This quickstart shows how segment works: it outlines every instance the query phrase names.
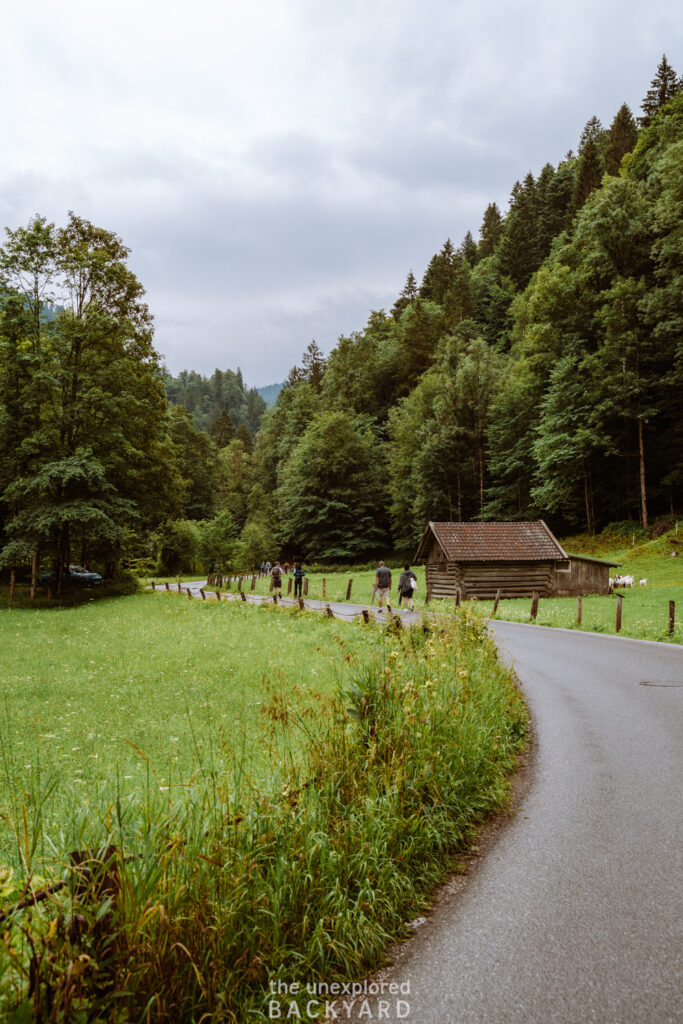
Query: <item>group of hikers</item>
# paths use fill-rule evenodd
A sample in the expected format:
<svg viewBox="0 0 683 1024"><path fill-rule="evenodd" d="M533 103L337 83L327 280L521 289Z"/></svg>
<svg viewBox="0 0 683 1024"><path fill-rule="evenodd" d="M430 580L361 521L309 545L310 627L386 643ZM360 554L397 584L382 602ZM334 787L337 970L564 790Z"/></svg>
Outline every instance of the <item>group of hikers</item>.
<svg viewBox="0 0 683 1024"><path fill-rule="evenodd" d="M301 562L296 562L292 568L289 562L282 564L276 560L272 565L269 561L261 563L260 572L260 576L270 576L272 583L272 588L274 596L281 597L282 583L282 575L289 575L290 568L292 571L292 575L294 582L294 597L302 597L303 580L306 575Z"/></svg>
<svg viewBox="0 0 683 1024"><path fill-rule="evenodd" d="M410 569L410 565L405 563L398 582L398 607L403 601L411 611L415 611L414 596L417 587L417 578L414 572ZM378 606L381 610L385 599L389 611L390 609L390 593L392 581L391 570L380 560L375 577L375 589L378 599Z"/></svg>
<svg viewBox="0 0 683 1024"><path fill-rule="evenodd" d="M271 577L273 595L280 598L282 590L282 577L289 574L291 568L294 581L294 597L302 597L303 580L306 575L301 562L296 562L292 568L289 562L282 564L277 560L273 563L266 561L262 562L260 568L260 575ZM411 611L415 610L414 597L417 586L417 578L414 572L410 569L410 565L405 563L398 582L398 607L404 602L406 607ZM381 560L375 573L374 592L377 596L379 609L382 609L385 599L387 608L391 612L390 599L390 594L392 583L392 572Z"/></svg>

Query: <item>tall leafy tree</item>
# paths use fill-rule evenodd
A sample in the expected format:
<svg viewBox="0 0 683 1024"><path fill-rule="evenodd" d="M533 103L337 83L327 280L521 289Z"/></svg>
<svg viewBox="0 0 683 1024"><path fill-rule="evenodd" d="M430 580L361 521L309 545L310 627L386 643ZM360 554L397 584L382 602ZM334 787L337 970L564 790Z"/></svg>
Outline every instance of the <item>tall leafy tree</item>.
<svg viewBox="0 0 683 1024"><path fill-rule="evenodd" d="M164 439L165 402L156 353L152 344L152 322L139 281L126 265L128 251L117 236L71 213L65 228L57 229L38 216L25 228L7 232L6 244L0 249L0 267L6 288L25 304L31 328L19 345L22 365L20 388L31 407L30 421L25 422L12 478L2 498L10 510L0 559L5 565L27 560L33 552L50 555L58 588L62 579L61 569L78 543L86 558L92 542L114 560L128 529L161 515L159 502L139 493L140 484L151 485L150 458L154 459L160 491L166 491L162 478L169 470L169 449ZM3 406L11 396L0 396Z"/></svg>
<svg viewBox="0 0 683 1024"><path fill-rule="evenodd" d="M387 517L388 483L383 449L368 420L341 411L321 414L310 424L286 464L281 485L277 493L280 540L285 549L324 559L346 559L367 557L381 551L387 541Z"/></svg>

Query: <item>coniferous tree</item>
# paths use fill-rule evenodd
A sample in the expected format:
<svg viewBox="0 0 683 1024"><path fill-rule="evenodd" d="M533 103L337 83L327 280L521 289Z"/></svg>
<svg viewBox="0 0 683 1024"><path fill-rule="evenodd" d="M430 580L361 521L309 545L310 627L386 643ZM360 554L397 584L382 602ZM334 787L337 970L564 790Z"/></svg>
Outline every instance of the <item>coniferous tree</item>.
<svg viewBox="0 0 683 1024"><path fill-rule="evenodd" d="M583 129L581 134L578 153L580 157L590 139L594 142L599 152L602 151L605 135L605 131L599 119L595 115L588 120Z"/></svg>
<svg viewBox="0 0 683 1024"><path fill-rule="evenodd" d="M681 80L677 78L675 71L668 62L664 54L657 68L657 73L653 79L641 106L643 113L639 118L640 127L648 127L656 113L671 99L682 90Z"/></svg>
<svg viewBox="0 0 683 1024"><path fill-rule="evenodd" d="M470 231L468 230L465 235L461 244L457 253L473 267L479 258L479 251Z"/></svg>
<svg viewBox="0 0 683 1024"><path fill-rule="evenodd" d="M510 208L501 240L496 251L496 256L501 273L507 276L520 288L524 288L541 262L536 186L534 176L529 171L521 185L518 181L512 189Z"/></svg>
<svg viewBox="0 0 683 1024"><path fill-rule="evenodd" d="M618 174L623 157L632 151L636 143L638 134L635 120L628 105L624 103L617 113L606 135L604 155L605 172L613 176Z"/></svg>
<svg viewBox="0 0 683 1024"><path fill-rule="evenodd" d="M225 448L235 436L235 428L230 416L224 409L214 422L211 428L211 435L219 448Z"/></svg>
<svg viewBox="0 0 683 1024"><path fill-rule="evenodd" d="M417 283L412 270L410 270L407 276L405 284L398 298L392 307L391 313L395 320L399 320L406 307L417 297L418 293Z"/></svg>
<svg viewBox="0 0 683 1024"><path fill-rule="evenodd" d="M452 283L456 263L460 258L456 252L450 239L447 239L439 253L432 258L425 272L419 291L419 298L428 299L437 303L442 303L445 295Z"/></svg>
<svg viewBox="0 0 683 1024"><path fill-rule="evenodd" d="M316 342L313 339L305 351L302 358L302 367L304 374L304 378L318 394L320 393L326 364L322 352Z"/></svg>
<svg viewBox="0 0 683 1024"><path fill-rule="evenodd" d="M582 209L591 194L599 187L603 173L603 163L598 142L594 137L589 135L586 140L579 158L568 214L571 220Z"/></svg>
<svg viewBox="0 0 683 1024"><path fill-rule="evenodd" d="M496 203L490 203L486 208L480 230L480 239L478 244L479 256L482 258L493 255L494 252L502 236L504 224L503 218Z"/></svg>

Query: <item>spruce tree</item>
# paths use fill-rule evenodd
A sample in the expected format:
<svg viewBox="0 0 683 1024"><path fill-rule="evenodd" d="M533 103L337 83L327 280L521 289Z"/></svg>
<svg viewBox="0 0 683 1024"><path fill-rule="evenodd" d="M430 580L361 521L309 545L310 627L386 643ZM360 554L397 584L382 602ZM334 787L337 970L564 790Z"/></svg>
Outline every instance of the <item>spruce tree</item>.
<svg viewBox="0 0 683 1024"><path fill-rule="evenodd" d="M419 292L420 298L428 299L439 304L443 302L445 294L451 285L453 280L455 266L460 257L456 252L449 237L439 253L434 256L428 266L422 281Z"/></svg>
<svg viewBox="0 0 683 1024"><path fill-rule="evenodd" d="M637 127L630 108L624 102L617 113L607 133L604 154L605 172L614 176L618 174L623 157L632 151L637 141Z"/></svg>
<svg viewBox="0 0 683 1024"><path fill-rule="evenodd" d="M592 137L588 137L586 141L580 156L573 188L571 201L568 212L570 221L582 209L592 192L600 186L603 173L603 163L597 141Z"/></svg>
<svg viewBox="0 0 683 1024"><path fill-rule="evenodd" d="M411 268L407 276L406 282L398 298L391 309L391 313L395 320L399 320L405 309L418 295L417 283Z"/></svg>
<svg viewBox="0 0 683 1024"><path fill-rule="evenodd" d="M477 261L479 256L479 252L476 244L470 231L468 230L465 235L463 241L458 250L458 254L464 259L473 267Z"/></svg>
<svg viewBox="0 0 683 1024"><path fill-rule="evenodd" d="M639 123L642 128L648 126L657 112L672 98L681 91L681 80L678 79L674 70L668 62L664 54L657 69L657 73L653 79L650 88L642 102L641 107L643 114L639 118Z"/></svg>
<svg viewBox="0 0 683 1024"><path fill-rule="evenodd" d="M493 254L503 234L504 224L503 218L496 203L489 203L485 211L480 229L480 240L478 244L479 257L484 258Z"/></svg>
<svg viewBox="0 0 683 1024"><path fill-rule="evenodd" d="M602 148L605 136L605 132L599 119L594 115L587 122L582 131L579 144L579 155L582 154L589 140L593 140L596 144L599 150Z"/></svg>
<svg viewBox="0 0 683 1024"><path fill-rule="evenodd" d="M504 232L496 253L501 274L509 276L519 288L525 287L532 275L538 268L542 260L539 241L539 228L536 189L536 185L533 175L529 172L521 185L518 181L512 189L510 210L506 219Z"/></svg>

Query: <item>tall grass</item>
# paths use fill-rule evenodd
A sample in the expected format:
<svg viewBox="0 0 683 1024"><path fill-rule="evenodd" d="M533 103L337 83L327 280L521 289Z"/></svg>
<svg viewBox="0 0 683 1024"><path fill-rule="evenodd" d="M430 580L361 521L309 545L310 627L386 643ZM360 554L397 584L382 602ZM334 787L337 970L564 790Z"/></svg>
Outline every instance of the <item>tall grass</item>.
<svg viewBox="0 0 683 1024"><path fill-rule="evenodd" d="M269 775L250 773L233 750L217 745L180 796L158 789L149 771L146 789L122 797L117 779L98 792L70 824L69 842L92 851L90 862L69 865L61 854L66 837L46 835L39 819L28 820L26 795L17 794L15 831L27 841L29 875L10 896L15 902L55 878L67 884L36 906L10 910L2 926L8 938L0 958L0 1013L24 1013L16 1020L238 1021L266 1019L271 980L355 980L380 963L387 942L405 933L405 921L424 905L431 887L442 877L451 856L471 839L479 822L506 798L506 777L524 740L525 706L480 623L465 613L454 622L407 632L368 626L376 652L339 651L350 672L339 692L303 706L278 687L268 695L261 744L278 753L278 768Z"/></svg>

